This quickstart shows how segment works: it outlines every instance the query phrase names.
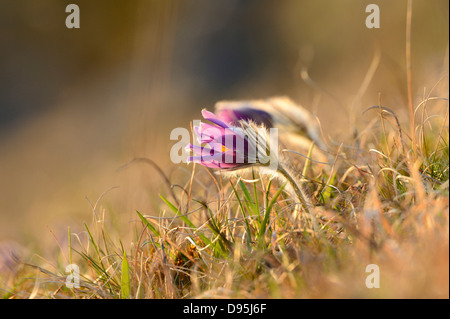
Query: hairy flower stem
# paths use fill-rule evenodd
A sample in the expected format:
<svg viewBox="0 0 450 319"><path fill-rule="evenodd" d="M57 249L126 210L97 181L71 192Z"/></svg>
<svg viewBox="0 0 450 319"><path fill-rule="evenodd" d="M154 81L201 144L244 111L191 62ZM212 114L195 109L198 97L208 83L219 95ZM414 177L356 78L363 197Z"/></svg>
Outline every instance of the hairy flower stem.
<svg viewBox="0 0 450 319"><path fill-rule="evenodd" d="M304 211L308 214L311 215L311 214L308 208L308 205L300 185L299 184L293 176L295 176L291 170L289 168L285 167L279 163L278 167L278 171L289 183L292 187L300 202L303 207Z"/></svg>

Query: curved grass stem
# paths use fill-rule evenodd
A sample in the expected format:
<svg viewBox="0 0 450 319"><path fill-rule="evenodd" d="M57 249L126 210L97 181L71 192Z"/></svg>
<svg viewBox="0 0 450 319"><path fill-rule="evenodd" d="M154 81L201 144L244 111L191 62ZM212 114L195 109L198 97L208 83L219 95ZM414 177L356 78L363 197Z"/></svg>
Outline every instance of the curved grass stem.
<svg viewBox="0 0 450 319"><path fill-rule="evenodd" d="M288 168L280 164L279 163L278 171L289 183L293 189L301 204L306 213L311 214L309 210L307 200L306 202L306 197L303 192L301 186L297 180L296 180L292 171Z"/></svg>

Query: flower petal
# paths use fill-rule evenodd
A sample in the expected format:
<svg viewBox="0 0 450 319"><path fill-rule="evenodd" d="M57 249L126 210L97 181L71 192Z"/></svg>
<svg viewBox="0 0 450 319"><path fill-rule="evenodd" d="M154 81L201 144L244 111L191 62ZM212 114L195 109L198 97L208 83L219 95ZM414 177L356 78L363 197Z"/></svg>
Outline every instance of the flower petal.
<svg viewBox="0 0 450 319"><path fill-rule="evenodd" d="M217 117L214 113L210 112L205 109L203 109L202 112L202 116L207 120L221 127L225 128L229 128L229 125L228 125Z"/></svg>
<svg viewBox="0 0 450 319"><path fill-rule="evenodd" d="M247 106L243 106L239 108L231 109L225 107L219 110L217 116L220 119L232 125L236 125L240 120L248 121L252 121L259 125L263 125L268 128L273 127L273 120L271 114L265 111L259 109L253 108Z"/></svg>

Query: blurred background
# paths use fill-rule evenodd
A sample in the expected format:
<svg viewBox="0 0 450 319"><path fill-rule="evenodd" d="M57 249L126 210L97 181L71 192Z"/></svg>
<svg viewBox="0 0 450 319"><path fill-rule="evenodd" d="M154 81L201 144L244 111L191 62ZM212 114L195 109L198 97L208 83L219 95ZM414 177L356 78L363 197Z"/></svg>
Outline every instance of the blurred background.
<svg viewBox="0 0 450 319"><path fill-rule="evenodd" d="M188 128L192 119L200 119L201 108L213 109L214 102L224 99L257 99L284 94L318 115L326 133L338 139L369 120L371 115L361 115L364 108L378 104L379 92L384 105L393 109L406 122L405 37L406 1L320 0L134 0L71 0L0 0L0 242L17 242L30 248L53 240L52 234L66 234L68 225L75 231L92 218L92 206L105 193L98 204L107 208L107 218L113 223L132 223L137 209L144 214L157 215L158 192L168 192L157 171L148 165L134 164L122 170L117 169L138 156L152 159L169 175L175 170L187 169L184 164L172 165L168 153L175 142L169 139L170 131L178 126ZM434 95L448 97L448 79L437 81L448 74L449 1L445 0L414 0L413 5L412 36L414 98L416 104L436 84ZM80 7L80 29L67 29L65 7L74 2ZM366 6L371 3L379 4L380 29L366 29ZM370 84L360 97L358 91L377 52L380 59ZM305 81L306 70L311 80Z"/></svg>

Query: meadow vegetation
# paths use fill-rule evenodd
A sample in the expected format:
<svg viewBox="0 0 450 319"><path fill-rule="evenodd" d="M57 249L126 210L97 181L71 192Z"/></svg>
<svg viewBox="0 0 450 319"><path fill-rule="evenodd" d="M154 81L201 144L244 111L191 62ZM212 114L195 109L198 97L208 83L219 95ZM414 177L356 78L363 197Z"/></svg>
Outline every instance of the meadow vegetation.
<svg viewBox="0 0 450 319"><path fill-rule="evenodd" d="M356 123L370 119L369 125L358 125L348 135L323 136L328 149L329 164L310 160L317 147L312 141L304 157L292 152L284 152L283 156L296 172L311 205L306 211L296 197L291 195L283 181L261 173L259 167L250 167L242 176L238 170L233 176L196 164L177 164L181 169L170 175L149 158L134 159L148 166L166 183L160 192L151 195L155 200L154 214L136 211L130 240L125 241L119 237L121 225L109 222L117 212L107 205L102 206L102 195L92 205L92 221L80 225L81 231L73 231L68 227L65 242L55 238L56 256L38 256L22 259L12 257L8 262L15 262L14 271L0 271L0 297L5 298L68 298L83 299L142 298L374 298L449 298L449 146L448 71L429 88L425 90L422 99L412 98L411 68L407 66L408 102L393 109L383 106L381 94L375 106L351 113ZM380 288L366 287L367 266L375 264L379 268ZM70 263L79 266L79 288L68 288L65 283L70 274L65 269ZM369 82L374 70L369 69L367 78ZM360 97L368 83L363 81Z"/></svg>
<svg viewBox="0 0 450 319"><path fill-rule="evenodd" d="M367 110L373 117L371 124L344 143L335 146L333 165L324 165L290 154L313 206L307 214L295 199L286 192L282 182L259 173L258 167L251 169L250 175L226 177L200 165L191 165L189 174L168 182L169 191L160 194L160 216L148 216L136 211L134 240L125 245L114 235L116 231L104 223L107 208L92 206L92 220L81 233L67 232L69 247L61 247L56 265L23 263L14 275L3 280L2 294L4 298L296 298L359 298L448 297L449 225L449 153L447 100L430 94L415 107L416 116L422 120L416 122L416 147L412 146L411 133L405 129L395 113L383 107L375 107ZM66 288L66 264L77 264L80 268L80 288ZM370 264L378 265L380 272L380 288L367 288L365 282L368 275L365 268Z"/></svg>

